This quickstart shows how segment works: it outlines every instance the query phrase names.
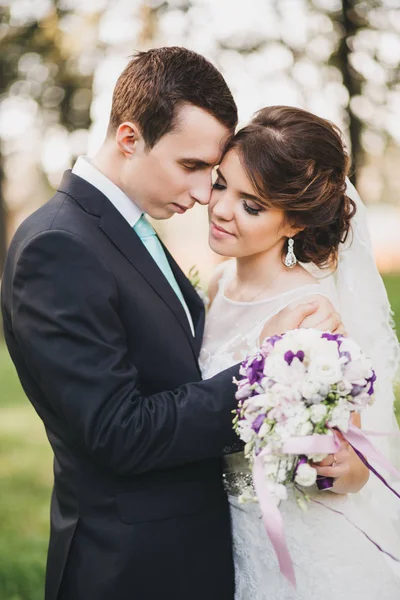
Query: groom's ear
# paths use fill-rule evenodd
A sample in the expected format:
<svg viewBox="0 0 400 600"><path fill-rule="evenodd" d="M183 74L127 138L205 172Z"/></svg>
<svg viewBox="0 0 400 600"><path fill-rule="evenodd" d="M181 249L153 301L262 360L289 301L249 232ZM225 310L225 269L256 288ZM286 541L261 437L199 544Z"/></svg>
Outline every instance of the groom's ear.
<svg viewBox="0 0 400 600"><path fill-rule="evenodd" d="M141 134L140 130L135 123L131 122L125 122L120 124L117 130L115 140L118 147L120 151L124 154L127 159L133 156L137 150L139 146L143 144L143 138Z"/></svg>

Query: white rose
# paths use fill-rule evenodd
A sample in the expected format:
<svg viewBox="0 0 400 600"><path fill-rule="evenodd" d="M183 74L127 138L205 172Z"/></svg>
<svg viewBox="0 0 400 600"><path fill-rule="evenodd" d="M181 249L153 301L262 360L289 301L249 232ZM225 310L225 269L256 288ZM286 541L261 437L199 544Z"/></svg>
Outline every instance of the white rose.
<svg viewBox="0 0 400 600"><path fill-rule="evenodd" d="M326 416L327 412L327 407L323 404L315 404L317 405L313 405L310 409L310 417L312 422L316 424L320 422Z"/></svg>
<svg viewBox="0 0 400 600"><path fill-rule="evenodd" d="M295 480L296 483L301 486L308 487L312 485L316 482L317 474L317 470L306 463L304 463L299 465L296 471Z"/></svg>

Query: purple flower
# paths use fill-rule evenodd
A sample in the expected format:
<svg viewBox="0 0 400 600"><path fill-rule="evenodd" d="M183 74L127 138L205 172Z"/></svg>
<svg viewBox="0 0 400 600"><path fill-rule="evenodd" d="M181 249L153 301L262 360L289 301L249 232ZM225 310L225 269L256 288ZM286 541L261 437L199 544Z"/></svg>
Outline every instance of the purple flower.
<svg viewBox="0 0 400 600"><path fill-rule="evenodd" d="M266 416L261 414L256 417L252 424L252 429L257 433L258 433L264 421L265 417Z"/></svg>
<svg viewBox="0 0 400 600"><path fill-rule="evenodd" d="M327 333L323 333L321 336L321 338L326 339L329 341L335 341L337 344L339 349L344 337L340 334L332 334L328 332Z"/></svg>
<svg viewBox="0 0 400 600"><path fill-rule="evenodd" d="M367 382L370 386L367 393L371 396L372 395L374 394L374 383L376 380L377 379L375 371L372 371L372 375L371 377L367 379Z"/></svg>
<svg viewBox="0 0 400 600"><path fill-rule="evenodd" d="M250 385L252 385L256 383L260 383L264 376L263 370L264 366L265 358L259 354L257 357L250 361L245 365L246 375L249 381Z"/></svg>
<svg viewBox="0 0 400 600"><path fill-rule="evenodd" d="M264 340L261 347L262 354L263 354L265 358L270 353L274 346L278 341L282 339L283 336L279 335L276 335L269 337Z"/></svg>
<svg viewBox="0 0 400 600"><path fill-rule="evenodd" d="M290 366L294 359L294 358L298 358L299 362L303 362L305 355L305 353L301 350L295 353L289 350L284 354L284 358L288 365Z"/></svg>
<svg viewBox="0 0 400 600"><path fill-rule="evenodd" d="M281 335L274 335L268 338L268 342L274 347L275 343L283 338L282 337Z"/></svg>
<svg viewBox="0 0 400 600"><path fill-rule="evenodd" d="M328 332L322 334L321 337L330 341L339 341L339 338L343 337L339 334L332 334Z"/></svg>
<svg viewBox="0 0 400 600"><path fill-rule="evenodd" d="M351 389L350 395L354 397L357 396L364 391L364 386L353 384L352 387L352 391Z"/></svg>

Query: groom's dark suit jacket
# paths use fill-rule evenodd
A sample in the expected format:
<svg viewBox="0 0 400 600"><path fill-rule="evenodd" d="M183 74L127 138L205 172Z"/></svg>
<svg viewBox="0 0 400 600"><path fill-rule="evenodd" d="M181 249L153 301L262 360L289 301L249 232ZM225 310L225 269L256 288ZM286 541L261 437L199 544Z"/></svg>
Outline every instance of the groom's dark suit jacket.
<svg viewBox="0 0 400 600"><path fill-rule="evenodd" d="M97 188L67 171L56 195L22 224L11 243L2 282L2 308L6 342L27 396L43 421L54 452L54 485L51 507L51 530L46 579L46 600L233 600L233 574L229 514L221 476L222 447L235 442L230 413L234 406L233 368L207 381L201 381L198 359L204 324L204 310L201 300L167 251L167 257L190 310L196 331L194 339L181 303L138 237L109 200Z"/></svg>

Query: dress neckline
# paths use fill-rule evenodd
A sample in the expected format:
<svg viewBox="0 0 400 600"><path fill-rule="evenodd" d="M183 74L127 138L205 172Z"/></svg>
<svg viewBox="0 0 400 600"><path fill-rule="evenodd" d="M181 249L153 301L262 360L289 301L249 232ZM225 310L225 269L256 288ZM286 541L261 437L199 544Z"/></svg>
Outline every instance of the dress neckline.
<svg viewBox="0 0 400 600"><path fill-rule="evenodd" d="M319 287L321 283L317 282L293 288L284 292L256 301L238 301L228 298L225 294L225 285L222 286L221 292L222 298L227 302L231 304L244 306L249 305L258 305L273 301L289 295L296 292L303 290L307 288Z"/></svg>

